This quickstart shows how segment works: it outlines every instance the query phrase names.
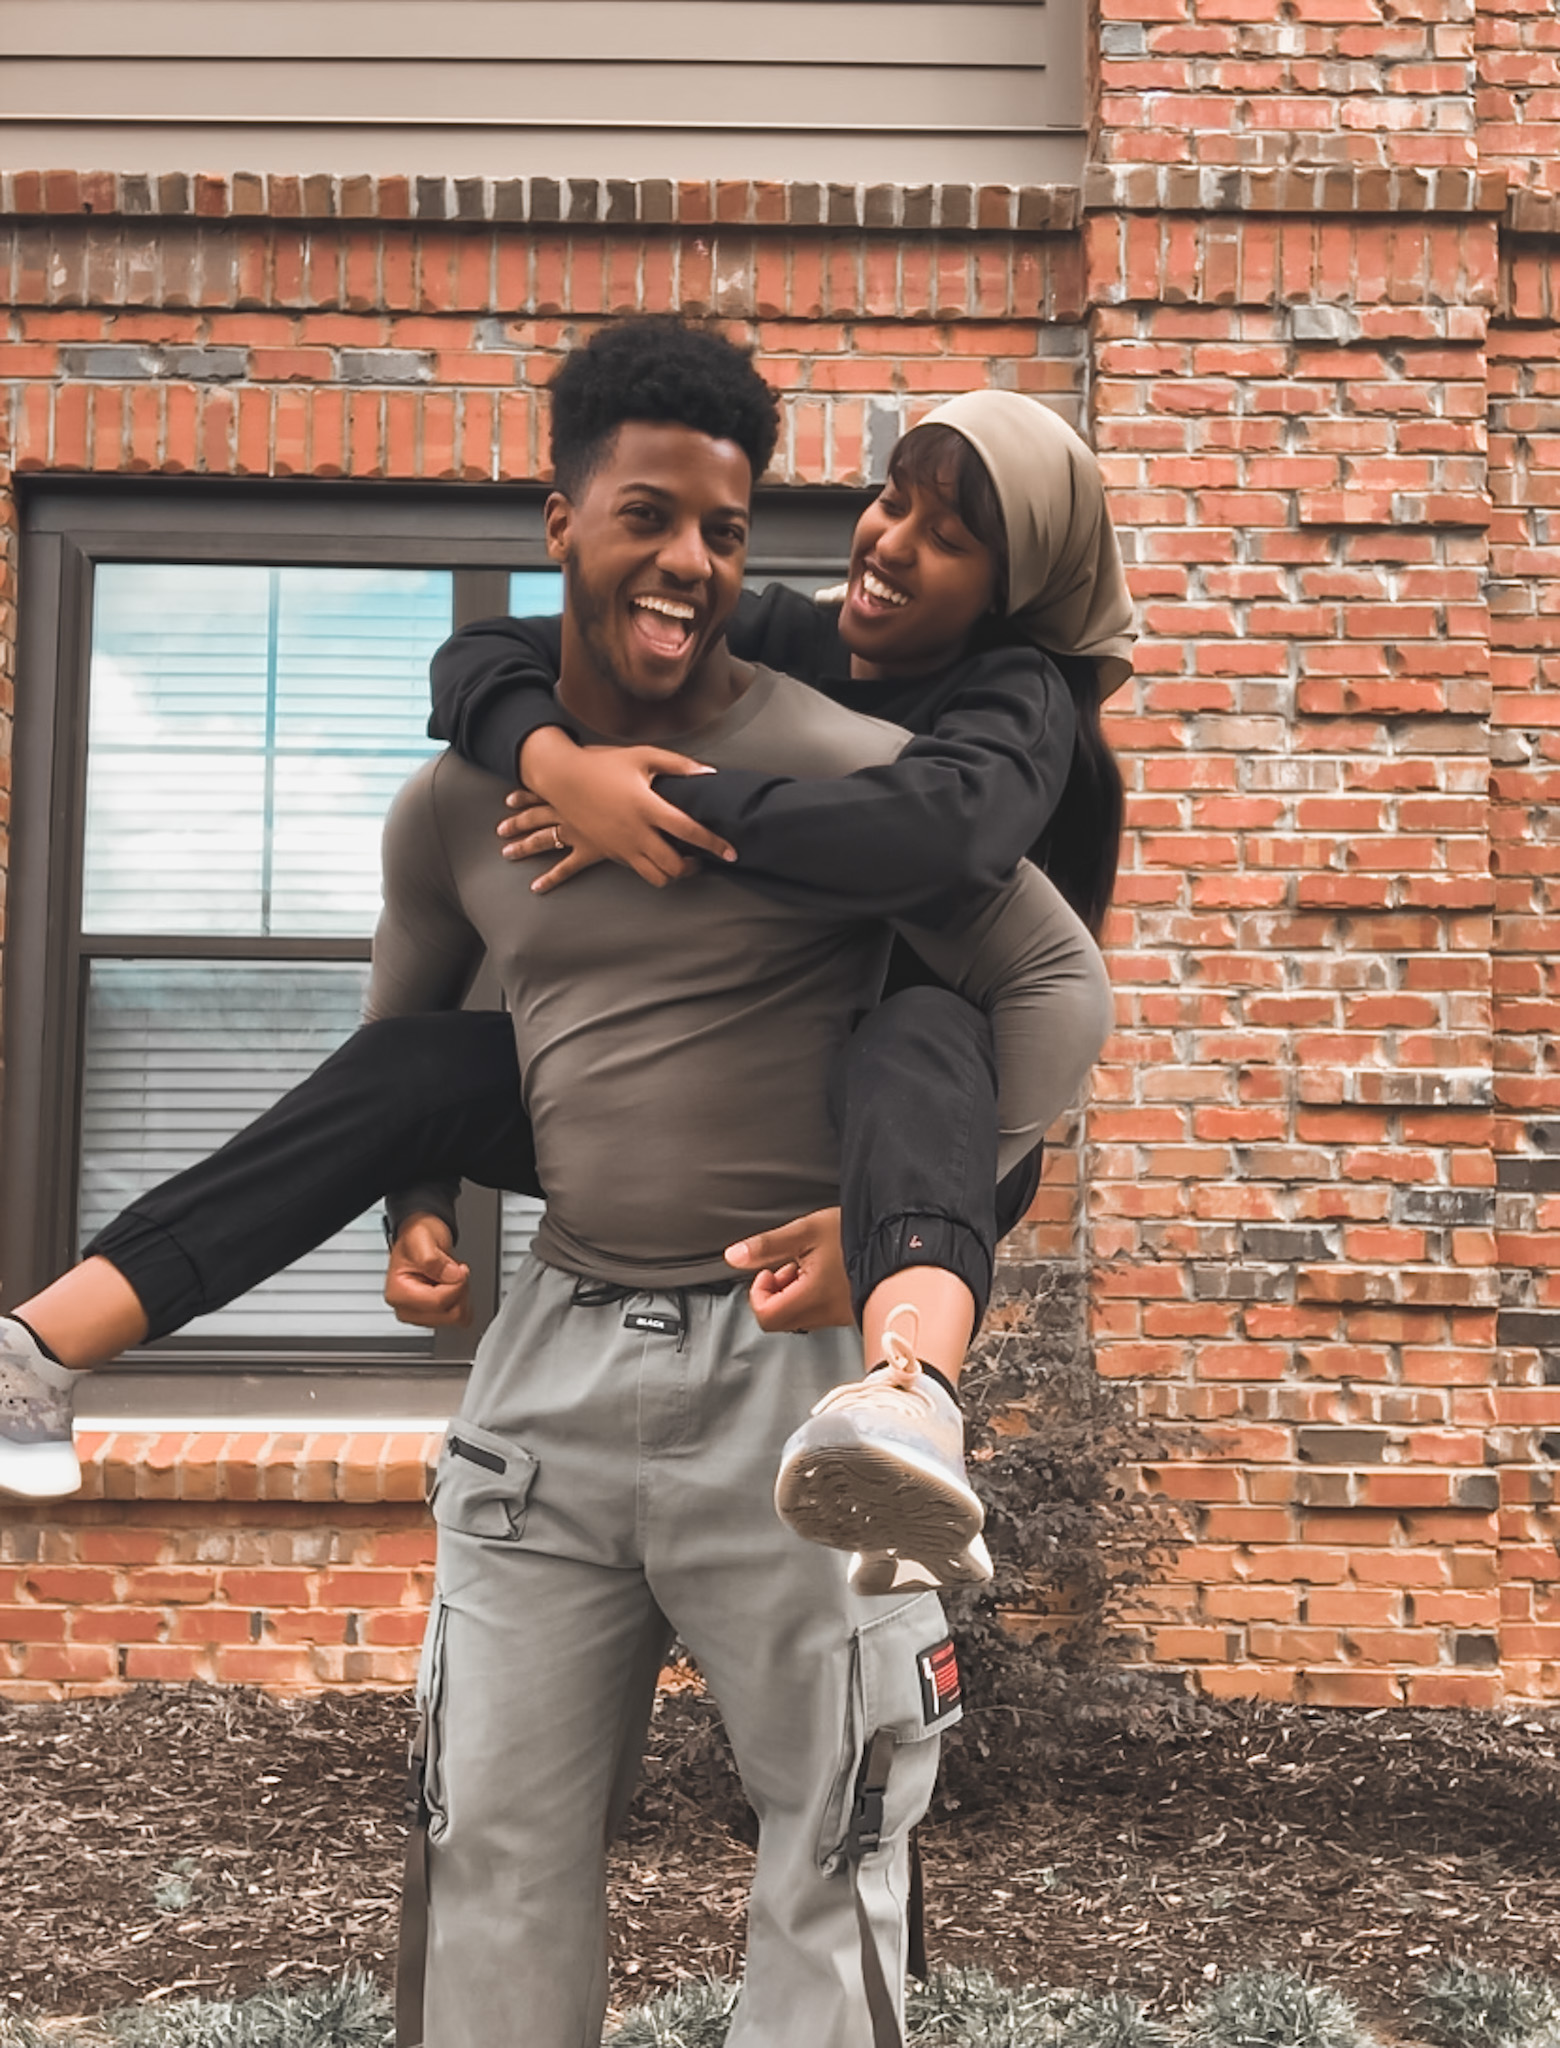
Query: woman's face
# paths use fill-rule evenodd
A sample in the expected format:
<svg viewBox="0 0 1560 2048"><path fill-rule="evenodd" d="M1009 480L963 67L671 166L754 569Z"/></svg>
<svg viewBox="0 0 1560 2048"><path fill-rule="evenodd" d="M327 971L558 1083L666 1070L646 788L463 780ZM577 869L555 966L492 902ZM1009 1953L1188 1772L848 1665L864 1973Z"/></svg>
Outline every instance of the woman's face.
<svg viewBox="0 0 1560 2048"><path fill-rule="evenodd" d="M863 512L853 539L847 594L839 629L853 656L852 673L866 679L930 673L959 657L976 623L993 607L998 571L990 549L975 538L945 497L921 484L898 481L891 475L878 498Z"/></svg>

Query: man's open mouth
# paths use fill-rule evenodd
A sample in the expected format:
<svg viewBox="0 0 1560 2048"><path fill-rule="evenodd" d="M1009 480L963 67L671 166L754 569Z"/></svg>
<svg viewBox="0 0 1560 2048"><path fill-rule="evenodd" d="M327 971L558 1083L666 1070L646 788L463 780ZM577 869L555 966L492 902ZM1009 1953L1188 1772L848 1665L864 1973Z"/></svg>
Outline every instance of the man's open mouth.
<svg viewBox="0 0 1560 2048"><path fill-rule="evenodd" d="M693 640L699 615L697 607L688 600L658 594L635 596L630 602L637 632L652 652L663 658L675 659L685 653Z"/></svg>

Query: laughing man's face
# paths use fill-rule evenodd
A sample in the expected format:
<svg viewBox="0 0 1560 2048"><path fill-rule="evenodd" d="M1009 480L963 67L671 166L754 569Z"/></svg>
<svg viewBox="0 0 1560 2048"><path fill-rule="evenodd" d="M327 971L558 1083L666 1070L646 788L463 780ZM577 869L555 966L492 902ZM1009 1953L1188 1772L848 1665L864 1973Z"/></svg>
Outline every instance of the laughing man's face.
<svg viewBox="0 0 1560 2048"><path fill-rule="evenodd" d="M566 611L597 685L632 725L636 709L670 708L719 644L741 591L747 551L752 477L748 458L736 445L676 424L626 421L574 501L556 493L545 508L549 552L566 570Z"/></svg>

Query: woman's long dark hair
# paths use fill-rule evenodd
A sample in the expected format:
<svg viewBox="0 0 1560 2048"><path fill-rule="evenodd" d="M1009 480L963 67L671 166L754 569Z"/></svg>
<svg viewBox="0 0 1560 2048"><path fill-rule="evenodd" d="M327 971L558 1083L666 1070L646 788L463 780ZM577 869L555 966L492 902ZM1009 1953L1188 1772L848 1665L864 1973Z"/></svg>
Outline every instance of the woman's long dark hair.
<svg viewBox="0 0 1560 2048"><path fill-rule="evenodd" d="M1097 665L1087 657L1049 654L1067 685L1076 713L1075 749L1058 805L1030 853L1098 939L1114 892L1124 817L1124 785L1120 768L1103 732ZM993 559L998 573L990 624L977 628L969 652L1015 642L1006 620L1009 565L1005 520L993 480L972 444L955 429L936 423L911 430L897 445L889 466L890 481L901 487L915 486L941 497Z"/></svg>

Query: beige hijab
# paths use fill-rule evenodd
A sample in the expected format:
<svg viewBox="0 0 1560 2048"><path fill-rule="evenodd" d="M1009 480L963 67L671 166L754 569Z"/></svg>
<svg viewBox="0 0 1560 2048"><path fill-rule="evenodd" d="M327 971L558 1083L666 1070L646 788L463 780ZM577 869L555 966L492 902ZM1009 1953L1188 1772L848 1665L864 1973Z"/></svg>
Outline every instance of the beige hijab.
<svg viewBox="0 0 1560 2048"><path fill-rule="evenodd" d="M1130 677L1134 630L1132 605L1095 455L1073 429L1046 406L1012 391L982 390L960 395L930 412L920 424L941 424L955 429L975 448L991 476L1005 518L1009 556L1008 619L1022 637L1046 651L1087 656L1097 663L1102 697L1110 694Z"/></svg>

